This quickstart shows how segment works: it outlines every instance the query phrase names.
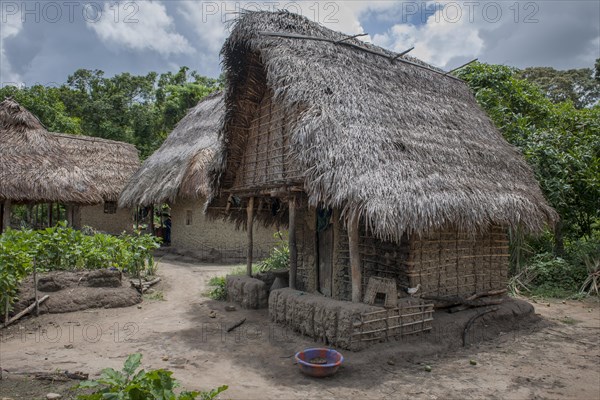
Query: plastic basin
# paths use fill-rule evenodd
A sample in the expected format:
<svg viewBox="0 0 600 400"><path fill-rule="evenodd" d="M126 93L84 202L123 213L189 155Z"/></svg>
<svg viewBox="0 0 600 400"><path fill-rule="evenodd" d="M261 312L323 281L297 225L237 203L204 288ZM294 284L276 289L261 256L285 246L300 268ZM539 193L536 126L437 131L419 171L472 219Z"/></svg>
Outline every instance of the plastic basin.
<svg viewBox="0 0 600 400"><path fill-rule="evenodd" d="M344 359L341 353L337 352L336 350L324 348L309 348L295 354L295 359L301 371L305 374L314 377L326 377L335 374ZM322 362L315 363L317 360Z"/></svg>

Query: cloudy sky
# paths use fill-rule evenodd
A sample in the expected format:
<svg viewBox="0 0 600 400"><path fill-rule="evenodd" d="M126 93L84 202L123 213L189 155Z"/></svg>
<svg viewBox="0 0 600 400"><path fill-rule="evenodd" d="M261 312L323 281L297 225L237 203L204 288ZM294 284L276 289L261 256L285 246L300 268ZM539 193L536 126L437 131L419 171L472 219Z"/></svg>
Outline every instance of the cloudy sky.
<svg viewBox="0 0 600 400"><path fill-rule="evenodd" d="M205 75L216 77L220 72L219 50L228 33L227 21L233 19L239 9L262 10L287 9L301 14L330 28L349 34L368 33L363 39L397 52L416 46L411 54L441 68L450 69L474 58L487 62L521 67L534 66L551 66L559 69L591 67L600 54L600 1L475 1L271 1L243 2L186 0L140 1L16 1L0 0L0 84L61 84L77 68L102 69L108 76L123 72L144 74L150 71L174 71L185 65Z"/></svg>

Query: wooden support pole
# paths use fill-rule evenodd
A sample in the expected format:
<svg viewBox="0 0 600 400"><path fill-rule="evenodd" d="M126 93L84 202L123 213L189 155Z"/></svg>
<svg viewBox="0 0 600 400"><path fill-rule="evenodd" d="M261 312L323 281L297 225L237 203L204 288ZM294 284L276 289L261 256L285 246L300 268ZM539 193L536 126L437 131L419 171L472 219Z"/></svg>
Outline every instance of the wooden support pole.
<svg viewBox="0 0 600 400"><path fill-rule="evenodd" d="M150 232L151 235L154 235L154 207L153 204L150 208L149 213L149 218L148 228Z"/></svg>
<svg viewBox="0 0 600 400"><path fill-rule="evenodd" d="M76 229L81 229L81 209L79 205L74 205L73 208L72 213L73 211L72 218L73 228Z"/></svg>
<svg viewBox="0 0 600 400"><path fill-rule="evenodd" d="M9 226L10 228L11 208L11 204L10 200L5 200L3 204L2 226L2 232L6 231Z"/></svg>
<svg viewBox="0 0 600 400"><path fill-rule="evenodd" d="M247 211L247 241L248 239L247 248L247 275L251 277L252 275L253 250L253 231L254 209L254 197L250 197L248 200Z"/></svg>
<svg viewBox="0 0 600 400"><path fill-rule="evenodd" d="M297 254L296 231L296 205L295 198L292 197L289 201L289 230L288 234L289 256L290 257L289 262L290 269L289 278L289 284L290 288L295 289L297 288Z"/></svg>
<svg viewBox="0 0 600 400"><path fill-rule="evenodd" d="M359 219L358 214L354 214L348 221L349 248L349 252L351 268L352 294L352 302L361 302L362 296L362 276L359 243L360 234L359 231Z"/></svg>
<svg viewBox="0 0 600 400"><path fill-rule="evenodd" d="M35 308L35 317L39 316L39 306L38 289L37 268L36 260L37 259L33 258L33 280L34 288Z"/></svg>
<svg viewBox="0 0 600 400"><path fill-rule="evenodd" d="M27 223L31 228L33 225L33 205L31 204L27 204L26 207L26 219Z"/></svg>
<svg viewBox="0 0 600 400"><path fill-rule="evenodd" d="M66 218L67 224L69 227L73 227L73 206L69 204L68 203L65 207Z"/></svg>
<svg viewBox="0 0 600 400"><path fill-rule="evenodd" d="M49 227L53 226L52 222L53 218L53 203L48 203L47 206L48 225L48 227Z"/></svg>

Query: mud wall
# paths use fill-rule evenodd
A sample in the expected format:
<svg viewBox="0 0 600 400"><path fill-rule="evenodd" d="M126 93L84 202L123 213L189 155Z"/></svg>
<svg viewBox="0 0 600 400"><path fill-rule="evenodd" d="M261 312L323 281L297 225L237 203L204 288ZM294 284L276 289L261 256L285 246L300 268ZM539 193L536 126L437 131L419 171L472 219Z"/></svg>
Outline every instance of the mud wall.
<svg viewBox="0 0 600 400"><path fill-rule="evenodd" d="M228 301L238 303L242 308L249 309L268 308L268 289L264 281L246 276L227 275L226 279L227 297Z"/></svg>
<svg viewBox="0 0 600 400"><path fill-rule="evenodd" d="M131 209L125 208L127 209L118 208L114 214L106 213L104 211L104 204L99 205L80 207L79 227L89 226L100 232L116 235L118 235L124 232L130 233L133 232L133 213Z"/></svg>
<svg viewBox="0 0 600 400"><path fill-rule="evenodd" d="M203 212L203 200L187 201L182 200L174 204L171 209L172 226L171 235L172 246L182 253L188 253L198 259L214 262L242 262L246 260L247 250L247 235L245 231L236 229L235 224L227 221L207 219ZM273 237L276 228L270 229L264 228L261 224L255 223L253 235L253 256L255 261L265 258L274 246L275 241Z"/></svg>

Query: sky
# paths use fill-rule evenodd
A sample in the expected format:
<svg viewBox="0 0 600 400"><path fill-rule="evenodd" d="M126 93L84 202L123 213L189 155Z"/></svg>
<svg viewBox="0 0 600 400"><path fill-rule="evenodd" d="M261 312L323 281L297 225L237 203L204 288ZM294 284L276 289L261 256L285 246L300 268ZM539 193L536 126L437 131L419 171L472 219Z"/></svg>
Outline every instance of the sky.
<svg viewBox="0 0 600 400"><path fill-rule="evenodd" d="M0 85L61 85L69 75L80 68L103 70L107 76L125 72L139 75L151 72L177 71L181 66L187 66L206 76L217 77L220 72L219 51L228 34L232 20L241 9L274 11L284 9L301 14L330 28L348 34L369 33L361 39L397 52L415 47L411 54L435 66L449 70L475 58L483 62L509 65L521 68L532 66L548 66L560 69L593 67L595 59L600 57L600 0L586 1L529 1L525 0L469 1L265 1L249 2L182 0L87 1L61 0L54 1L0 0Z"/></svg>

